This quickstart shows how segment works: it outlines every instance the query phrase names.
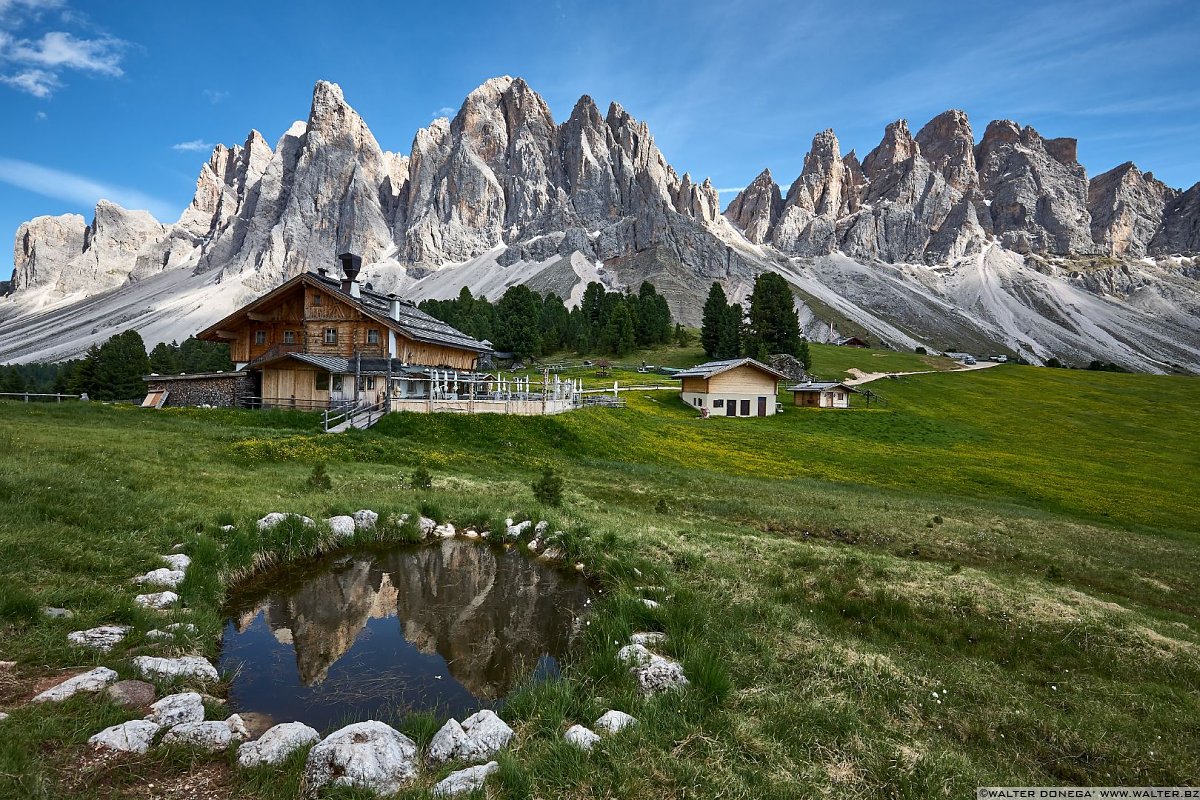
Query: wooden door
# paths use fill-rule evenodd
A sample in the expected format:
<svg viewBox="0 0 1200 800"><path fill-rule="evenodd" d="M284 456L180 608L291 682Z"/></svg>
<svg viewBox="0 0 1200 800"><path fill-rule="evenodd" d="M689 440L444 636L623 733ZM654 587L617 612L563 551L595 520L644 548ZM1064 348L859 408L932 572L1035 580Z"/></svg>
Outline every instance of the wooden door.
<svg viewBox="0 0 1200 800"><path fill-rule="evenodd" d="M736 416L736 400L730 399L725 401L726 416L731 417Z"/></svg>
<svg viewBox="0 0 1200 800"><path fill-rule="evenodd" d="M767 415L767 397L758 397L758 416L763 417Z"/></svg>
<svg viewBox="0 0 1200 800"><path fill-rule="evenodd" d="M746 417L750 416L750 402L747 398L740 401L740 415Z"/></svg>

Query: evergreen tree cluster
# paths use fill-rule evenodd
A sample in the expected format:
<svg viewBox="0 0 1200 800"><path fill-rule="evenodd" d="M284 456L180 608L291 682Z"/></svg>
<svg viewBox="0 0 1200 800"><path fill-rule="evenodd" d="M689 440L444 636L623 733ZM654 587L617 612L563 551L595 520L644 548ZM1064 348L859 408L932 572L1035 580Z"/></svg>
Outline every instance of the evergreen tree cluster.
<svg viewBox="0 0 1200 800"><path fill-rule="evenodd" d="M421 310L480 340L490 340L497 351L512 352L519 359L545 355L566 349L581 353L605 353L620 356L629 355L635 348L667 343L678 337L666 300L650 282L643 282L637 293L608 292L599 282L588 283L580 307L568 311L562 298L552 293L543 298L523 284L510 287L495 305L483 298L474 298L465 286L454 300L427 300L418 305Z"/></svg>
<svg viewBox="0 0 1200 800"><path fill-rule="evenodd" d="M130 330L112 337L102 345L93 345L82 359L56 363L42 363L0 366L0 392L16 392L78 394L87 393L92 400L131 400L140 398L145 392L144 376L150 373L165 375L185 373L189 374L233 370L227 344L207 342L189 338L181 345L174 342L157 344L148 356L142 338L136 331Z"/></svg>
<svg viewBox="0 0 1200 800"><path fill-rule="evenodd" d="M807 341L801 336L798 318L791 289L785 279L775 273L765 272L758 276L749 299L749 313L738 303L729 303L721 284L714 282L704 305L701 332L701 343L706 354L712 359L728 359L747 356L763 361L773 354L795 355L807 368L811 365Z"/></svg>

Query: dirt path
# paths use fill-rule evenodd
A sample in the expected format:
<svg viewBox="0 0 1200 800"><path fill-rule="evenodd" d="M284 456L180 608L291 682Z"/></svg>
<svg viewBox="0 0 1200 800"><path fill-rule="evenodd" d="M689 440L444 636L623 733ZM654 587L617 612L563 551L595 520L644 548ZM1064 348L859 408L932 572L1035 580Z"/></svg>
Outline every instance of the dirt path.
<svg viewBox="0 0 1200 800"><path fill-rule="evenodd" d="M853 367L846 371L854 376L844 381L848 385L855 386L871 382L882 378L926 374L931 374L937 372L958 372L979 370L999 366L998 362L988 362L979 362L974 365L964 365L956 369L943 371L939 370L930 370L903 372L883 372L867 373Z"/></svg>

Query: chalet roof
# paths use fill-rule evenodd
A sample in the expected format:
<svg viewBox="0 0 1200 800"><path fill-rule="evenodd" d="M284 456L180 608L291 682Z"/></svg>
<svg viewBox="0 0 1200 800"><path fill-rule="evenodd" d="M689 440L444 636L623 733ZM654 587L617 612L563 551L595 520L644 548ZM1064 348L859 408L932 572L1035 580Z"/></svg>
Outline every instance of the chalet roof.
<svg viewBox="0 0 1200 800"><path fill-rule="evenodd" d="M480 375L467 370L450 370L441 368L407 365L398 359L391 359L390 368L388 358L364 357L356 363L356 359L343 357L291 352L281 354L269 361L261 362L265 364L286 360L295 360L334 374L354 374L357 368L359 374L366 376L383 376L389 374L395 377L425 378L432 371L456 373L463 378Z"/></svg>
<svg viewBox="0 0 1200 800"><path fill-rule="evenodd" d="M482 352L490 352L493 348L488 344L477 340L422 311L409 301L399 299L399 319L392 319L389 297L365 288L360 288L360 296L356 298L341 292L341 282L333 278L309 272L310 277L322 284L341 299L373 315L392 321L401 331L414 340Z"/></svg>
<svg viewBox="0 0 1200 800"><path fill-rule="evenodd" d="M835 388L842 388L848 391L857 393L859 391L854 387L842 382L818 382L814 381L797 384L787 387L787 391L794 392L813 392L824 391Z"/></svg>
<svg viewBox="0 0 1200 800"><path fill-rule="evenodd" d="M264 304L272 298L293 288L302 282L318 285L342 301L357 308L367 315L396 329L413 340L481 353L492 352L491 345L479 341L422 311L409 301L399 300L399 319L392 319L389 298L365 288L360 289L360 298L341 291L341 281L314 273L302 273L256 299L198 334L197 339L212 339L220 329L231 324L242 315Z"/></svg>
<svg viewBox="0 0 1200 800"><path fill-rule="evenodd" d="M699 378L708 379L727 371L743 366L750 366L779 379L787 378L785 374L752 358L741 358L707 362L673 374L674 378Z"/></svg>

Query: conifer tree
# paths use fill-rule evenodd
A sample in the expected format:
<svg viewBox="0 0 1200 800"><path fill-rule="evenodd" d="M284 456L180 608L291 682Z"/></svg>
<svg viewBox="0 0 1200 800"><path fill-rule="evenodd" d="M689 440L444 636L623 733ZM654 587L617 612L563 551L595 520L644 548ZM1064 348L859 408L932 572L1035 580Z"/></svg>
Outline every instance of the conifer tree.
<svg viewBox="0 0 1200 800"><path fill-rule="evenodd" d="M724 290L718 282L714 282L704 305L700 337L702 346L707 356L711 358L717 358L723 329L729 312L729 306Z"/></svg>
<svg viewBox="0 0 1200 800"><path fill-rule="evenodd" d="M498 350L511 352L519 359L525 359L540 352L541 338L538 326L538 319L541 308L540 299L525 285L514 285L507 290L497 305L497 313L496 346Z"/></svg>
<svg viewBox="0 0 1200 800"><path fill-rule="evenodd" d="M610 311L605 330L605 344L607 349L615 355L623 356L633 351L636 346L635 329L629 306L622 301Z"/></svg>
<svg viewBox="0 0 1200 800"><path fill-rule="evenodd" d="M800 346L799 323L791 288L783 277L773 272L763 272L756 278L754 289L751 295L749 316L750 334L755 343L750 352L757 352L760 342L768 353L782 353L795 356Z"/></svg>

